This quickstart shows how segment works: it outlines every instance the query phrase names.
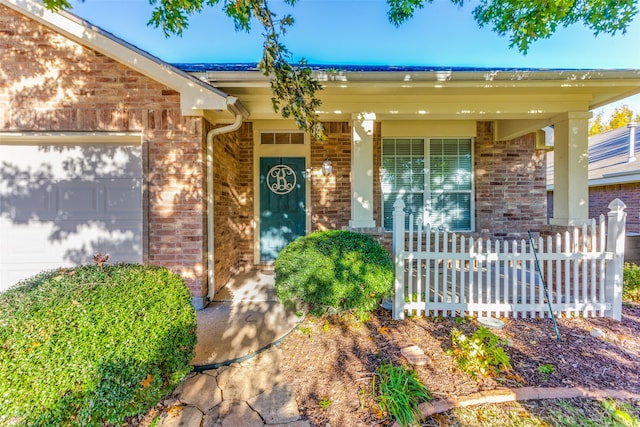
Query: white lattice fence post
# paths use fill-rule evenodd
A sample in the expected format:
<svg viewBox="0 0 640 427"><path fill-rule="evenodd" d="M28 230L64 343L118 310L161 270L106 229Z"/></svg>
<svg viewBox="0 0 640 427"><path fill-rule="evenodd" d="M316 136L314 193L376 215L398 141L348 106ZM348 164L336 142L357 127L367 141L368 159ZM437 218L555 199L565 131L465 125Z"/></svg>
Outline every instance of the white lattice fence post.
<svg viewBox="0 0 640 427"><path fill-rule="evenodd" d="M405 213L404 211L405 205L402 199L397 199L393 206L394 207L393 216L393 249L395 276L394 286L393 309L392 314L394 320L404 320L404 310L405 298L404 294L405 262L404 252L405 244Z"/></svg>
<svg viewBox="0 0 640 427"><path fill-rule="evenodd" d="M612 304L611 310L606 313L615 320L621 321L622 305L623 275L624 258L625 236L626 214L623 210L627 207L620 199L616 199L609 204L610 213L608 213L607 240L607 246L606 250L613 253L613 259L608 261L606 267L606 301Z"/></svg>

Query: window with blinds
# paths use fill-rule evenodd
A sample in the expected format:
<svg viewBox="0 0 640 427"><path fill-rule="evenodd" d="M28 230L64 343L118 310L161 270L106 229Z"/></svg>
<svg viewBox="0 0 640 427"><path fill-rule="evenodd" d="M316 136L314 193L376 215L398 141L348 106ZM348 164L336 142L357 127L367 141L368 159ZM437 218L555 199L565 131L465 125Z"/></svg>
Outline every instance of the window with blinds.
<svg viewBox="0 0 640 427"><path fill-rule="evenodd" d="M473 226L472 140L469 138L399 139L384 138L382 150L382 184L384 223L386 229L392 229L392 221L393 205L398 197L402 198L406 205L407 221L405 225L408 226L408 215L413 214L416 225L429 223L433 226L453 230L471 230Z"/></svg>
<svg viewBox="0 0 640 427"><path fill-rule="evenodd" d="M382 162L382 186L384 218L384 228L392 230L392 220L393 206L396 200L401 197L405 204L405 212L407 213L406 226L408 226L409 214L413 214L415 223L423 223L425 206L425 139L383 139Z"/></svg>
<svg viewBox="0 0 640 427"><path fill-rule="evenodd" d="M472 198L472 156L470 139L430 139L429 144L429 176L431 203L431 226L454 230L471 230L472 208L471 204Z"/></svg>

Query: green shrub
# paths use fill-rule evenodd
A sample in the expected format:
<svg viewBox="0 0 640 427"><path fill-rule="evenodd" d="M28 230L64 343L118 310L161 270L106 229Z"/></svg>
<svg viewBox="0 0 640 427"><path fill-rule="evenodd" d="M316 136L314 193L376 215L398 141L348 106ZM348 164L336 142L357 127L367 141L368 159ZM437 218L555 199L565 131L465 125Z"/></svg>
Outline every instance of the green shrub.
<svg viewBox="0 0 640 427"><path fill-rule="evenodd" d="M466 372L474 379L480 376L491 376L511 369L510 360L503 347L504 343L486 327L480 326L470 338L456 328L452 329L451 334L453 348L450 353L455 357L460 369Z"/></svg>
<svg viewBox="0 0 640 427"><path fill-rule="evenodd" d="M377 395L376 399L382 411L386 412L402 426L416 425L422 417L419 407L420 403L428 401L431 399L428 389L422 384L414 370L408 369L402 366L394 366L391 364L382 363L377 369L373 388ZM377 379L377 388L375 382Z"/></svg>
<svg viewBox="0 0 640 427"><path fill-rule="evenodd" d="M623 295L623 299L627 301L636 302L640 302L640 266L630 263L624 263Z"/></svg>
<svg viewBox="0 0 640 427"><path fill-rule="evenodd" d="M391 294L393 282L393 266L389 255L381 245L370 236L348 231L332 230L312 233L297 239L285 247L278 256L275 263L276 278L275 283L278 298L290 306L299 301L309 303L314 314L318 314L328 309L333 309L340 312L353 311L359 316L364 315L376 308L381 298Z"/></svg>
<svg viewBox="0 0 640 427"><path fill-rule="evenodd" d="M190 365L196 341L196 320L188 291L179 277L165 269L135 265L114 265L101 268L91 266L42 273L0 294L0 425L45 426L121 424L125 417L135 415L156 404L162 396L171 391L191 369Z"/></svg>

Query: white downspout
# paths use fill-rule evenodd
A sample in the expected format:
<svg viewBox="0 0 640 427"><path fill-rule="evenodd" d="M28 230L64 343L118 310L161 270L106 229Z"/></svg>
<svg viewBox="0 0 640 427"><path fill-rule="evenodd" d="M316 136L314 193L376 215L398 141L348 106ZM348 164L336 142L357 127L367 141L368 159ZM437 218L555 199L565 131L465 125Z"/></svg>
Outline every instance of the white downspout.
<svg viewBox="0 0 640 427"><path fill-rule="evenodd" d="M229 125L212 129L207 134L206 140L207 188L207 228L208 232L207 257L207 270L208 290L207 297L210 302L214 298L214 283L214 203L213 160L213 139L217 136L235 131L240 128L244 118L247 114L245 110L238 109L235 103L238 99L230 96L228 103L230 107L235 107L235 119L233 123Z"/></svg>

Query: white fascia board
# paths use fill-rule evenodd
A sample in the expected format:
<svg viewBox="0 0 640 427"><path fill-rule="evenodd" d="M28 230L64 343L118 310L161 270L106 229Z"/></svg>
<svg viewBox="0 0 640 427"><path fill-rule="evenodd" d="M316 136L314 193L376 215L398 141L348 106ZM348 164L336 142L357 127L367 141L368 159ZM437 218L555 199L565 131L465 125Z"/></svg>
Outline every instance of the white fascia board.
<svg viewBox="0 0 640 427"><path fill-rule="evenodd" d="M76 42L101 53L144 75L177 91L181 94L181 107L183 115L200 115L201 110L227 110L227 94L168 64L159 59L65 11L55 12L50 11L42 4L33 0L0 0L1 3L44 25Z"/></svg>
<svg viewBox="0 0 640 427"><path fill-rule="evenodd" d="M142 139L142 133L138 132L0 132L0 144L47 144L68 143L83 144L106 143L119 143L123 144L132 143L141 143Z"/></svg>
<svg viewBox="0 0 640 427"><path fill-rule="evenodd" d="M604 70L541 70L523 72L500 72L492 73L480 70L460 71L456 70L448 72L446 78L441 77L442 72L428 71L342 71L338 73L323 71L314 71L314 76L323 84L351 82L358 82L368 86L372 83L379 83L384 82L393 83L402 82L408 85L431 84L435 82L452 87L568 87L606 87L629 86L630 82L638 83L640 76L640 69ZM213 82L269 82L270 76L264 76L259 69L252 70L224 71L193 71L192 74Z"/></svg>
<svg viewBox="0 0 640 427"><path fill-rule="evenodd" d="M588 187L594 187L610 185L626 184L633 183L640 183L640 173L633 173L635 174L630 174L618 176L593 179L588 181ZM547 185L547 191L554 191L554 186L552 185Z"/></svg>
<svg viewBox="0 0 640 427"><path fill-rule="evenodd" d="M633 174L629 174L616 176L606 177L595 179L589 180L589 187L609 185L624 184L632 183L636 182L640 182L640 173L635 173Z"/></svg>

